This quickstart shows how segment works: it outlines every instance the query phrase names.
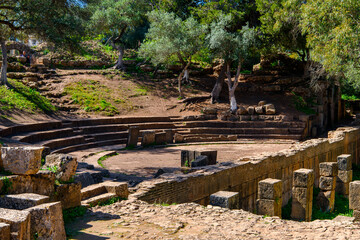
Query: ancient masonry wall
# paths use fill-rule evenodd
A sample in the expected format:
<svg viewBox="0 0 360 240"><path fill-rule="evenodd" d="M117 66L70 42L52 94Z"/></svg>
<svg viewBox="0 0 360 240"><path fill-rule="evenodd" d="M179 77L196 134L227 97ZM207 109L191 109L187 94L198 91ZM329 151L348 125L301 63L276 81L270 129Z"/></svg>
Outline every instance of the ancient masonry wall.
<svg viewBox="0 0 360 240"><path fill-rule="evenodd" d="M356 128L340 128L330 133L328 138L309 140L299 144L295 144L293 149L279 152L275 155L261 156L244 159L240 159L234 163L225 163L218 165L205 167L195 172L188 174L165 174L158 179L141 183L133 197L152 203L173 203L196 202L205 205L209 203L209 196L214 193L220 191L234 191L239 192L240 200L240 208L251 211L256 208L257 190L258 182L264 179L269 178L281 179L283 182L283 205L286 205L291 196L292 182L292 175L294 171L300 168L314 169L315 177L315 185L318 186L319 178L319 163L324 162L336 162L339 155L346 153L353 155L353 163L359 164L360 142L360 129Z"/></svg>

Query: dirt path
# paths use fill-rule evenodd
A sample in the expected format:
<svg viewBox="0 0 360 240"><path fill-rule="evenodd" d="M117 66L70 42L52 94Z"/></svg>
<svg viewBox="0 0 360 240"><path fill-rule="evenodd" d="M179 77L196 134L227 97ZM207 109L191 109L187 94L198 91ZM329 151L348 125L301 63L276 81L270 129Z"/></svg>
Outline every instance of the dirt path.
<svg viewBox="0 0 360 240"><path fill-rule="evenodd" d="M206 207L192 203L168 206L162 206L149 204L139 201L126 200L109 206L91 208L84 217L68 225L67 230L73 234L69 239L84 240L95 240L138 239L225 239L254 239L263 240L278 239L282 240L295 239L322 239L326 240L337 239L360 239L360 224L352 222L353 218L345 217L340 216L333 220L319 220L311 222L298 222L286 220L282 220L276 217L265 217L257 215L241 210L228 210L210 206Z"/></svg>

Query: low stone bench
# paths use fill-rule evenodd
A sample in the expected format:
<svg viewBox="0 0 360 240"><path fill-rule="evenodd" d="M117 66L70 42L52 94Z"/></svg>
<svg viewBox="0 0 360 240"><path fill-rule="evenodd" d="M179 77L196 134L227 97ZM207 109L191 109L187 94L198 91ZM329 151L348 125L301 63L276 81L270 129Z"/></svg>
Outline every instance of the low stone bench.
<svg viewBox="0 0 360 240"><path fill-rule="evenodd" d="M238 192L220 191L210 195L210 205L217 206L224 208L235 209L239 209L239 194Z"/></svg>

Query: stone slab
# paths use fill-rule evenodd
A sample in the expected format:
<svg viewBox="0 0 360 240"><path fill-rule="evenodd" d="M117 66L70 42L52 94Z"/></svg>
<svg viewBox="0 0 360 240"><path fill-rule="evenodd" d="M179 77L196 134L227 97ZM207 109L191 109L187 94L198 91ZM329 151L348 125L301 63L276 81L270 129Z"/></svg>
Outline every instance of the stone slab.
<svg viewBox="0 0 360 240"><path fill-rule="evenodd" d="M354 182L350 182L349 187L350 185L349 200L349 208L355 210L359 210L360 212L360 181L352 181Z"/></svg>
<svg viewBox="0 0 360 240"><path fill-rule="evenodd" d="M282 202L282 198L276 200L264 199L258 199L256 203L257 209L257 214L261 215L276 216L277 216L281 218L281 212Z"/></svg>
<svg viewBox="0 0 360 240"><path fill-rule="evenodd" d="M277 179L273 179L269 178L266 179L258 182L258 195L259 199L267 199L274 200L282 198L282 181Z"/></svg>
<svg viewBox="0 0 360 240"><path fill-rule="evenodd" d="M238 192L220 191L210 195L210 205L217 206L219 206L223 208L236 209L240 208L239 207L239 194Z"/></svg>
<svg viewBox="0 0 360 240"><path fill-rule="evenodd" d="M38 239L61 240L66 239L66 235L63 220L62 207L60 202L56 202L54 203L48 203L39 205L28 209L30 213L31 225L31 236L37 235Z"/></svg>
<svg viewBox="0 0 360 240"><path fill-rule="evenodd" d="M293 172L293 187L299 187L308 188L314 185L314 171L311 169L306 169L302 168L304 169L299 169Z"/></svg>
<svg viewBox="0 0 360 240"><path fill-rule="evenodd" d="M321 190L328 191L335 190L336 184L336 182L337 178L335 177L327 177L321 176L319 180L319 187Z"/></svg>
<svg viewBox="0 0 360 240"><path fill-rule="evenodd" d="M206 156L200 155L202 156L197 156L194 161L191 162L191 166L192 168L197 167L207 166L208 164L208 157Z"/></svg>
<svg viewBox="0 0 360 240"><path fill-rule="evenodd" d="M129 194L128 187L128 183L126 182L115 182L107 181L102 183L101 184L107 189L105 190L109 193L115 193L116 195L117 196L122 198L127 199Z"/></svg>
<svg viewBox="0 0 360 240"><path fill-rule="evenodd" d="M0 239L3 240L10 240L10 225L6 223L0 223Z"/></svg>
<svg viewBox="0 0 360 240"><path fill-rule="evenodd" d="M205 151L198 151L199 156L200 155L207 156L208 158L208 165L215 165L217 162L217 151L215 150L207 150Z"/></svg>
<svg viewBox="0 0 360 240"><path fill-rule="evenodd" d="M353 210L353 214L354 220L355 222L359 222L360 220L360 210Z"/></svg>
<svg viewBox="0 0 360 240"><path fill-rule="evenodd" d="M76 172L77 167L78 165L77 158L71 155L67 154L51 154L47 156L46 157L46 161L44 166L42 167L45 169L51 169L51 171L55 172L56 179L60 181L67 182L72 180Z"/></svg>
<svg viewBox="0 0 360 240"><path fill-rule="evenodd" d="M316 198L316 203L323 212L331 212L334 210L335 198L335 191L320 191L319 195Z"/></svg>
<svg viewBox="0 0 360 240"><path fill-rule="evenodd" d="M142 140L141 145L143 146L147 146L151 145L155 143L155 131L144 131L142 134Z"/></svg>
<svg viewBox="0 0 360 240"><path fill-rule="evenodd" d="M156 133L155 136L155 141L156 145L166 144L167 139L166 138L166 133L164 132L160 132L162 133Z"/></svg>
<svg viewBox="0 0 360 240"><path fill-rule="evenodd" d="M129 127L128 134L127 148L128 147L136 147L138 142L139 134L139 127L135 126L133 127Z"/></svg>
<svg viewBox="0 0 360 240"><path fill-rule="evenodd" d="M44 147L25 147L1 147L1 160L2 164L1 164L4 168L4 170L8 171L14 174L20 174L24 175L35 174L40 170L41 166L41 158Z"/></svg>
<svg viewBox="0 0 360 240"><path fill-rule="evenodd" d="M10 231L12 236L11 240L25 240L30 239L30 214L28 211L24 210L17 210L0 208L0 222L7 223L5 224L10 224Z"/></svg>
<svg viewBox="0 0 360 240"><path fill-rule="evenodd" d="M322 162L324 163L320 163L319 166L320 176L331 177L336 177L338 174L338 166L337 162Z"/></svg>
<svg viewBox="0 0 360 240"><path fill-rule="evenodd" d="M31 193L21 193L23 194L6 195L2 197L0 197L0 208L7 208L11 209L22 210L39 205L45 203L49 202L49 197L47 196Z"/></svg>
<svg viewBox="0 0 360 240"><path fill-rule="evenodd" d="M191 162L195 159L195 151L183 150L181 152L181 167L189 167L191 166Z"/></svg>
<svg viewBox="0 0 360 240"><path fill-rule="evenodd" d="M338 181L336 184L336 190L335 188L336 193L337 193L346 197L349 195L350 189L350 185L349 183L345 183L341 182Z"/></svg>
<svg viewBox="0 0 360 240"><path fill-rule="evenodd" d="M313 196L313 188L312 186L308 188L293 187L292 192L292 203L291 218L295 220L304 221L311 221L312 212Z"/></svg>
<svg viewBox="0 0 360 240"><path fill-rule="evenodd" d="M352 169L352 156L349 154L342 154L337 157L338 169L340 170L347 171Z"/></svg>
<svg viewBox="0 0 360 240"><path fill-rule="evenodd" d="M339 182L348 183L352 181L353 175L353 170L345 171L341 170L338 172L337 181Z"/></svg>

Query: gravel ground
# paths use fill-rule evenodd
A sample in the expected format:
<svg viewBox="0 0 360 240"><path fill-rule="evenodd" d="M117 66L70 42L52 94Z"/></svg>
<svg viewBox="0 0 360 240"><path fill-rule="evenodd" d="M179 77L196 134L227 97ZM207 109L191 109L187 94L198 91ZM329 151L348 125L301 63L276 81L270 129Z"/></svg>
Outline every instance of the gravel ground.
<svg viewBox="0 0 360 240"><path fill-rule="evenodd" d="M286 220L282 220L276 217L265 217L257 215L241 210L229 210L211 206L205 207L197 204L191 203L167 206L149 204L136 200L126 200L107 206L99 207L95 207L89 210L85 216L68 226L66 228L74 234L70 239L89 240L116 239L260 239L335 239L360 239L360 225L357 223L353 223L353 218L340 216L333 220L318 220L311 222L299 222Z"/></svg>

